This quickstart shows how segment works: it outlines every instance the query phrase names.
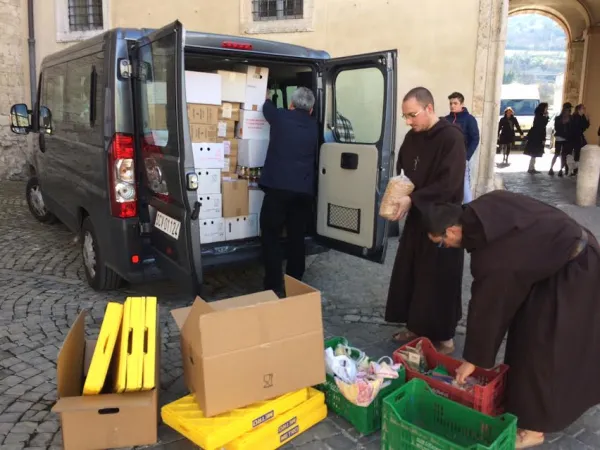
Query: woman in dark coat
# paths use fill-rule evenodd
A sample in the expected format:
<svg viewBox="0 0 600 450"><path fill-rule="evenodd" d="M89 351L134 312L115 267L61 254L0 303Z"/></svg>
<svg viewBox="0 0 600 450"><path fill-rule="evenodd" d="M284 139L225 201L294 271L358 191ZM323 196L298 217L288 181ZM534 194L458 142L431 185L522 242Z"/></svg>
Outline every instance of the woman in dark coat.
<svg viewBox="0 0 600 450"><path fill-rule="evenodd" d="M578 104L572 116L572 126L571 124L572 137L573 153L575 164L571 176L576 176L578 172L578 167L580 159L581 148L588 144L584 135L585 131L589 128L590 124L589 120L586 115L586 110L584 104Z"/></svg>
<svg viewBox="0 0 600 450"><path fill-rule="evenodd" d="M565 171L568 176L569 170L567 162L567 157L572 154L573 149L572 140L573 139L571 113L572 111L572 104L568 102L564 104L560 115L555 118L554 123L555 147L555 154L552 160L549 175L554 175L553 167L557 159L560 158L561 162L561 166L558 174L559 178L563 176L563 171Z"/></svg>
<svg viewBox="0 0 600 450"><path fill-rule="evenodd" d="M597 328L600 320L600 247L594 235L562 211L530 197L497 189L481 196L463 208L455 205L439 205L428 214L427 226L431 241L445 247L466 249L471 255L472 283L463 356L465 361L456 371L457 381L462 384L476 367L490 368L496 365L496 356L506 334L505 362L509 367L506 386L505 411L517 415L519 429L516 445L517 450L543 444L545 433L558 433L573 423L590 408L600 403L600 333Z"/></svg>
<svg viewBox="0 0 600 450"><path fill-rule="evenodd" d="M532 174L541 173L535 169L535 159L544 155L544 148L546 137L546 127L549 121L548 114L548 103L542 101L535 110L535 115L533 125L528 133L526 146L524 154L531 157L529 165L528 173Z"/></svg>
<svg viewBox="0 0 600 450"><path fill-rule="evenodd" d="M503 154L503 164L508 164L508 160L512 146L515 140L515 127L523 139L523 133L511 107L507 107L504 113L504 117L499 122L499 143L501 151Z"/></svg>

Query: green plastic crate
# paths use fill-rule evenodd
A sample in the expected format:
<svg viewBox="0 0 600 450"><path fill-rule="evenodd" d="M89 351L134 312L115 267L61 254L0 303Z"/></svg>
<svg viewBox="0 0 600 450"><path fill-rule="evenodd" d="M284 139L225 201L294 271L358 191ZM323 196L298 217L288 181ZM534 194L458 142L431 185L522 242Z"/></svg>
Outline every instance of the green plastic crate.
<svg viewBox="0 0 600 450"><path fill-rule="evenodd" d="M510 414L492 417L433 393L425 381L418 379L413 379L384 399L383 413L382 450L411 450L415 449L436 450L513 450L516 444L517 418Z"/></svg>
<svg viewBox="0 0 600 450"><path fill-rule="evenodd" d="M357 431L363 435L369 435L381 429L383 399L396 390L405 383L406 375L403 365L398 371L399 375L397 379L391 380L391 384L380 391L378 395L368 407L362 407L354 404L347 400L339 390L333 376L327 374L325 383L315 387L322 391L325 395L327 405L330 410L342 417L352 424ZM342 337L336 337L325 341L325 348L335 348L340 343L348 344L347 340Z"/></svg>

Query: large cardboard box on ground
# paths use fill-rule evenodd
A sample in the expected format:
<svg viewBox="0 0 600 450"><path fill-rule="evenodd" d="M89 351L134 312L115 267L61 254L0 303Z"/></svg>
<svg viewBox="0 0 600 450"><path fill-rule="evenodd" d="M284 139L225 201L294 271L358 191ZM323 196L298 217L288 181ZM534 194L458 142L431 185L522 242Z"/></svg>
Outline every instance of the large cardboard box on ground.
<svg viewBox="0 0 600 450"><path fill-rule="evenodd" d="M319 291L290 277L285 278L287 298L279 299L275 293L270 291L208 303L198 296L191 307L176 309L171 312L181 332L181 348L186 386L194 395L202 411L209 417L303 388L319 384L325 381L325 373L321 303L321 296Z"/></svg>
<svg viewBox="0 0 600 450"><path fill-rule="evenodd" d="M157 443L158 415L158 395L157 388L148 391L117 394L82 395L84 380L97 342L86 339L85 330L86 311L84 309L79 315L70 329L58 355L57 368L57 394L58 400L52 411L60 414L61 420L63 443L65 450L91 450L149 445ZM156 386L160 387L160 353L160 332L157 328L156 365Z"/></svg>
<svg viewBox="0 0 600 450"><path fill-rule="evenodd" d="M269 140L270 136L270 126L262 112L242 110L240 114L240 120L238 123L236 136L241 139L248 140L246 139Z"/></svg>
<svg viewBox="0 0 600 450"><path fill-rule="evenodd" d="M230 217L247 216L249 213L249 205L248 182L247 180L233 180L231 181L223 181L222 186L223 210L222 208L223 217L227 218Z"/></svg>

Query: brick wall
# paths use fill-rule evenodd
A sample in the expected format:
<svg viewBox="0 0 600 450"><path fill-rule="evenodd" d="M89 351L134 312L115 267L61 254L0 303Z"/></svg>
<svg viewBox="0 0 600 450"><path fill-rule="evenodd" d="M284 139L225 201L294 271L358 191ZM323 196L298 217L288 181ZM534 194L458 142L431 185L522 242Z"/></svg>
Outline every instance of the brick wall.
<svg viewBox="0 0 600 450"><path fill-rule="evenodd" d="M27 20L27 13L20 0L0 0L0 180L7 179L18 179L23 176L28 145L27 137L13 134L10 130L10 120L9 115L11 104L27 102L28 98L27 92L29 88L24 81L24 71L28 57L27 40L24 34L24 24Z"/></svg>

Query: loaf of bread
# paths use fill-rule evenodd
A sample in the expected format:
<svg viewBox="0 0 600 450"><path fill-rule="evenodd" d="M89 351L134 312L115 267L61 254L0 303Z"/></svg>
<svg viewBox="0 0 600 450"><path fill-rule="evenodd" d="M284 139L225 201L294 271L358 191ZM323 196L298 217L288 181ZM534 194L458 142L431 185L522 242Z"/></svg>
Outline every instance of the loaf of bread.
<svg viewBox="0 0 600 450"><path fill-rule="evenodd" d="M393 220L396 216L398 212L399 204L400 199L411 194L414 189L414 185L409 178L402 174L391 178L389 181L380 206L379 215L388 220Z"/></svg>

